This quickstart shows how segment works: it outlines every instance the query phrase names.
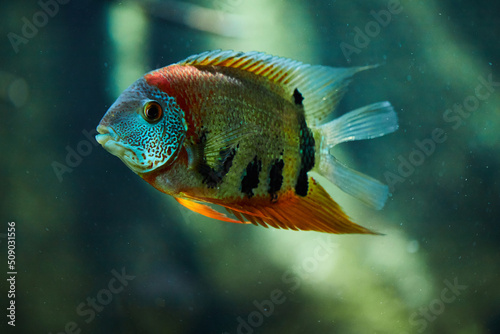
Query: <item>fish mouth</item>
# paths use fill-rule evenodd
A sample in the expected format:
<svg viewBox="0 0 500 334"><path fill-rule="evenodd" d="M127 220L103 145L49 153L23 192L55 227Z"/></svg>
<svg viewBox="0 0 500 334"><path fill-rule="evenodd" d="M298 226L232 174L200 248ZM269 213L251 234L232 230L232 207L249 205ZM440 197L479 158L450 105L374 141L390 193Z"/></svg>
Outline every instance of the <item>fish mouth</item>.
<svg viewBox="0 0 500 334"><path fill-rule="evenodd" d="M130 169L137 173L139 172L143 172L144 167L139 163L137 161L137 155L132 148L128 145L121 142L120 138L112 128L100 124L97 128L98 135L95 136L96 140L105 150L121 159Z"/></svg>
<svg viewBox="0 0 500 334"><path fill-rule="evenodd" d="M97 129L96 129L99 134L95 136L97 142L104 147L105 147L105 145L109 140L114 139L115 135L113 130L103 125L98 125Z"/></svg>
<svg viewBox="0 0 500 334"><path fill-rule="evenodd" d="M117 136L115 131L110 127L103 125L98 125L97 130L99 134L95 136L97 142L105 149L110 153L121 158L123 155L127 154L127 150L120 142L119 136Z"/></svg>

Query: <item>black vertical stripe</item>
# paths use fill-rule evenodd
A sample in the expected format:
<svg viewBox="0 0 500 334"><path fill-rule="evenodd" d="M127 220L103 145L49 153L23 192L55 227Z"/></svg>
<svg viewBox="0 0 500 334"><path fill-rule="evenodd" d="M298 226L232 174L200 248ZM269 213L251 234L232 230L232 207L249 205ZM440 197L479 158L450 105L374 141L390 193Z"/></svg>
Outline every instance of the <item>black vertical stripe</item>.
<svg viewBox="0 0 500 334"><path fill-rule="evenodd" d="M302 105L302 102L304 99L302 95L298 90L297 88L296 88L293 93L293 95L294 101L296 105Z"/></svg>
<svg viewBox="0 0 500 334"><path fill-rule="evenodd" d="M250 198L254 195L253 189L257 187L259 183L259 174L261 170L262 165L261 160L258 160L256 155L253 160L248 164L244 172L244 175L241 182L241 192L245 194Z"/></svg>
<svg viewBox="0 0 500 334"><path fill-rule="evenodd" d="M299 150L301 161L299 174L296 182L295 189L296 194L300 196L306 196L308 192L308 179L307 172L313 168L315 161L315 142L312 131L308 128L304 116L301 116L300 123L300 130L299 134L300 138L300 145Z"/></svg>
<svg viewBox="0 0 500 334"><path fill-rule="evenodd" d="M271 196L272 201L277 199L277 195L276 193L281 189L283 182L283 176L284 160L280 159L275 160L275 161L271 167L269 174L269 183L268 192Z"/></svg>

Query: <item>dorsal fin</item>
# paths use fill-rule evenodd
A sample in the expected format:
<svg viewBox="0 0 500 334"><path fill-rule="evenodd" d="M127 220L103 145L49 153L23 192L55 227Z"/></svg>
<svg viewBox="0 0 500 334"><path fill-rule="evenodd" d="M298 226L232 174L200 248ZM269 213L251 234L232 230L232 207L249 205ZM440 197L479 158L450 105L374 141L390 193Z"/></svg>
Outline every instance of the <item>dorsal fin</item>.
<svg viewBox="0 0 500 334"><path fill-rule="evenodd" d="M371 66L344 68L335 68L327 66L305 64L301 62L287 58L275 56L260 52L242 52L214 50L191 56L177 64L182 65L205 66L217 66L228 67L243 70L265 78L276 84L282 86L289 100L295 103L294 94L296 88L302 94L306 120L309 126L321 124L335 108L345 92L350 77L360 71L375 67Z"/></svg>

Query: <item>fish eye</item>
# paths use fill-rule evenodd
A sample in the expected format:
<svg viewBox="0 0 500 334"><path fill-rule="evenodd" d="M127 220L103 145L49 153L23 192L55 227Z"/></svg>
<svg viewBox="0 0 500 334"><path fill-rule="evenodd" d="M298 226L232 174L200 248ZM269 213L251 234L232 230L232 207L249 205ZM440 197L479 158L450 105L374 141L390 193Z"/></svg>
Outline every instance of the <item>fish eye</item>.
<svg viewBox="0 0 500 334"><path fill-rule="evenodd" d="M163 110L160 104L154 101L149 101L144 105L143 114L143 118L147 121L151 123L153 123L157 122L161 119L163 114Z"/></svg>

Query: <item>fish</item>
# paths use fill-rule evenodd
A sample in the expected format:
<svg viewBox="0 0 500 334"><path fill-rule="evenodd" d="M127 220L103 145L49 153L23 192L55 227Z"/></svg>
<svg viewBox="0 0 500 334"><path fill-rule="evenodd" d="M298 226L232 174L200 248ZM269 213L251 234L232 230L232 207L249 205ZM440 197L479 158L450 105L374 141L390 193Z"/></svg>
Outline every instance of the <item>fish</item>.
<svg viewBox="0 0 500 334"><path fill-rule="evenodd" d="M98 125L96 139L104 149L121 159L130 169L159 191L172 196L183 206L202 215L222 221L292 230L313 231L340 234L379 234L352 221L337 203L314 177L316 173L324 177L323 183L332 183L346 193L375 209L381 209L389 196L388 187L376 179L349 168L334 157L331 150L334 146L349 141L370 139L394 132L398 127L397 115L389 101L378 102L350 111L337 118L332 117L352 78L356 73L376 67L376 65L345 68L306 64L299 61L260 52L243 52L215 50L194 55L176 63L149 72L129 86L109 108Z"/></svg>

